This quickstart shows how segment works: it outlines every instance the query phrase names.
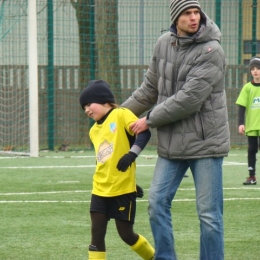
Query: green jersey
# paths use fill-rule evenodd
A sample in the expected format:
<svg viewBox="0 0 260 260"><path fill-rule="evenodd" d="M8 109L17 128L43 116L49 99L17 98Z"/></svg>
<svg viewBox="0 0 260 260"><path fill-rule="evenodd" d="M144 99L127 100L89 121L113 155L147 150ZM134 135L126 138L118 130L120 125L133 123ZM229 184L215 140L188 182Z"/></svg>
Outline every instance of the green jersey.
<svg viewBox="0 0 260 260"><path fill-rule="evenodd" d="M244 85L237 99L236 104L243 106L246 108L245 119L245 134L246 134L251 131L253 131L260 130L260 86L255 86L252 82L248 82L248 83Z"/></svg>

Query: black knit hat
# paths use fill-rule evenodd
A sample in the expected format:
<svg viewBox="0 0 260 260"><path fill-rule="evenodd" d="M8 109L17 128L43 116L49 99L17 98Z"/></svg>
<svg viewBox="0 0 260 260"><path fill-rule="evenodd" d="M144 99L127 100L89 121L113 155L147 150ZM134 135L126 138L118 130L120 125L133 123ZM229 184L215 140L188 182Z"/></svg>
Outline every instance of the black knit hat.
<svg viewBox="0 0 260 260"><path fill-rule="evenodd" d="M101 104L110 103L115 103L115 100L113 95L107 82L106 82L102 80L91 80L88 85L82 92L80 95L79 101L82 108L84 109L84 106L88 104L95 103Z"/></svg>
<svg viewBox="0 0 260 260"><path fill-rule="evenodd" d="M253 57L250 61L249 66L250 71L253 67L256 67L260 69L260 57Z"/></svg>
<svg viewBox="0 0 260 260"><path fill-rule="evenodd" d="M175 24L178 18L181 14L183 12L188 9L193 8L198 8L200 11L201 9L199 2L196 0L171 0L170 5L170 14L172 23L174 23Z"/></svg>

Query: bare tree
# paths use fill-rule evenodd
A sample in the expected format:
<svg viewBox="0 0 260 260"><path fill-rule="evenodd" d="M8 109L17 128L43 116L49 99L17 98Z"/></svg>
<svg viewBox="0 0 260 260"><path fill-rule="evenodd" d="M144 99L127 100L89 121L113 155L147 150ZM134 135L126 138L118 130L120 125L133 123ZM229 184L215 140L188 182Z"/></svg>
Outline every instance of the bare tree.
<svg viewBox="0 0 260 260"><path fill-rule="evenodd" d="M91 55L90 36L91 38L90 31L90 18L89 20L90 14L90 0L70 0L71 4L75 8L77 21L78 23L79 45L80 64L79 73L79 83L80 89L83 89L86 85L90 79L90 69Z"/></svg>
<svg viewBox="0 0 260 260"><path fill-rule="evenodd" d="M97 61L97 76L107 81L110 85L116 97L117 102L121 104L121 95L119 61L118 33L118 0L95 0L95 7L96 8L95 15L96 19L95 28L96 39Z"/></svg>
<svg viewBox="0 0 260 260"><path fill-rule="evenodd" d="M109 83L115 94L117 102L121 103L119 60L118 33L118 0L70 0L73 7L75 8L78 25L80 45L80 72L79 79L80 85L85 86L91 77L91 57L93 54L91 51L91 42L93 35L91 35L91 26L90 15L93 10L92 3L94 3L95 21L95 28L94 32L95 38L95 70L94 77L105 80Z"/></svg>

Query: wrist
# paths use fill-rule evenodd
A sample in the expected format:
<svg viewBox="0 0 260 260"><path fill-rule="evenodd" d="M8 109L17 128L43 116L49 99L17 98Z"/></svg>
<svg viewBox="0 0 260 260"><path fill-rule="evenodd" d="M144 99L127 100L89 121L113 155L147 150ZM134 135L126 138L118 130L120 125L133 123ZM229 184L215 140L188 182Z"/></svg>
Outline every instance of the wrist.
<svg viewBox="0 0 260 260"><path fill-rule="evenodd" d="M129 153L132 157L136 158L138 156L135 152L129 151Z"/></svg>
<svg viewBox="0 0 260 260"><path fill-rule="evenodd" d="M136 145L133 145L130 150L129 152L131 152L135 154L136 156L137 157L141 152L142 151L140 147Z"/></svg>

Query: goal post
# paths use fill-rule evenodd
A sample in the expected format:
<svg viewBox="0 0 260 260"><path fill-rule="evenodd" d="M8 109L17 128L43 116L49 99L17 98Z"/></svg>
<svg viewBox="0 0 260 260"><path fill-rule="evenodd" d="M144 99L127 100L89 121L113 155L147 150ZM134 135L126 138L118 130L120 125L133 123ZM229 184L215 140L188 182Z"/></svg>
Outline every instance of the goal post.
<svg viewBox="0 0 260 260"><path fill-rule="evenodd" d="M39 123L38 102L38 68L37 37L37 29L36 0L29 0L28 3L28 62L29 84L29 118L30 132L29 130L30 136L30 157L38 157L39 153L39 126L38 128Z"/></svg>

